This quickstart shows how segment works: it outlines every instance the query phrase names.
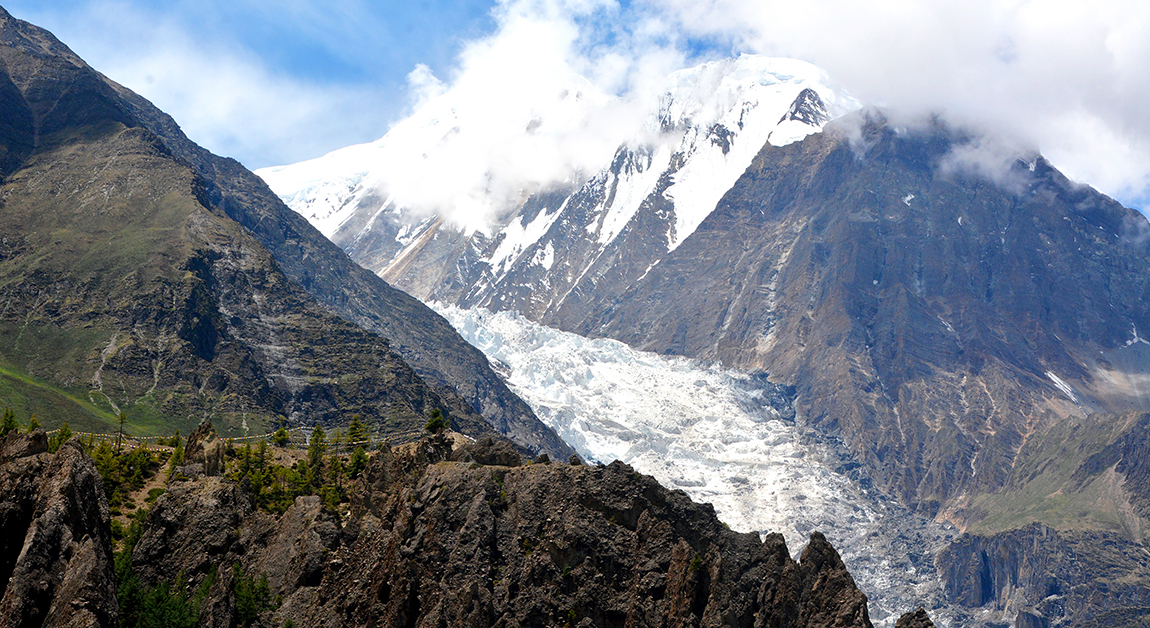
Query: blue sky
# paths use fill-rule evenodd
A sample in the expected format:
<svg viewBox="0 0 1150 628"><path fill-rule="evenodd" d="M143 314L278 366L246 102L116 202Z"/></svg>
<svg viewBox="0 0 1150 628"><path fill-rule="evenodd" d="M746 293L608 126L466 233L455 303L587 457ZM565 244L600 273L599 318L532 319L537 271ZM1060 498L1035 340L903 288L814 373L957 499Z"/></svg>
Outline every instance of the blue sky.
<svg viewBox="0 0 1150 628"><path fill-rule="evenodd" d="M511 38L523 24L555 33L554 41L519 50L521 59L549 59L558 71L581 73L605 93L628 97L652 89L666 73L711 58L743 52L797 57L819 65L842 87L866 103L883 105L909 116L940 112L955 123L976 127L1009 144L1039 150L1070 176L1144 210L1150 207L1150 4L1144 0L899 0L806 0L480 0L340 1L178 0L160 3L137 0L5 0L2 5L15 16L48 28L98 70L140 93L174 116L192 139L253 169L311 158L343 146L376 140L429 94L486 71L484 52ZM521 86L507 95L519 98L534 82L526 73L550 70L514 60L503 61L506 73L518 73Z"/></svg>
<svg viewBox="0 0 1150 628"><path fill-rule="evenodd" d="M407 76L418 64L425 64L436 74L447 74L466 42L494 33L493 2L466 0L416 0L401 2L332 2L305 0L270 3L251 0L206 0L157 3L134 0L5 0L2 4L14 16L47 28L97 69L147 97L177 118L191 137L215 151L236 158L252 168L307 158L349 144L377 139L409 108ZM263 92L263 98L248 93L234 107L264 108L252 120L228 106L209 110L223 117L215 124L196 113L197 103L187 98L180 86L197 87L226 99L244 91ZM254 136L245 140L244 128Z"/></svg>

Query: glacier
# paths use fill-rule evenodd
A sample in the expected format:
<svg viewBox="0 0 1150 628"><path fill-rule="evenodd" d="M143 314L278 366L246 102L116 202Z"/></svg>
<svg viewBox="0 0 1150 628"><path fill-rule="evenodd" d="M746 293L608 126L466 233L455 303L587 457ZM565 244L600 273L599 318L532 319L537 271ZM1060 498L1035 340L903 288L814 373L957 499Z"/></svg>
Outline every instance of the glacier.
<svg viewBox="0 0 1150 628"><path fill-rule="evenodd" d="M514 391L588 462L603 464L617 459L700 502L711 502L721 520L737 532L782 533L796 558L814 529L824 533L839 550L844 562L868 598L872 622L891 627L900 614L923 605L940 625L964 624L964 612L947 604L933 561L934 554L958 533L951 527L915 515L871 487L866 478L850 474L856 469L838 440L802 425L801 417L796 417L786 388L768 382L763 374L750 374L684 358L639 351L615 340L588 338L535 324L513 311L498 312L431 302L431 306L486 355Z"/></svg>

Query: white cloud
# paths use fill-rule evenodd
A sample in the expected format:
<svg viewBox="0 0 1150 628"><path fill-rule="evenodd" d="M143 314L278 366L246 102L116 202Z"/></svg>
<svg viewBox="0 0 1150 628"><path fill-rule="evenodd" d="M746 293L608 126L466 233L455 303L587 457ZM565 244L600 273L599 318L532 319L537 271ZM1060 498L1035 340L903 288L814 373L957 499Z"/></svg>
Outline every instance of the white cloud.
<svg viewBox="0 0 1150 628"><path fill-rule="evenodd" d="M457 67L445 81L434 76L426 66L418 66L408 77L415 114L394 127L372 155L371 170L380 176L375 182L382 194L415 211L435 211L470 229L485 229L494 213L543 186L573 182L582 173L592 173L608 163L619 145L641 128L650 104L631 96L635 86L656 76L662 78L682 64L682 55L656 47L640 51L616 45L588 50L583 39L589 33L579 25L579 19L599 19L617 9L592 0L561 5L553 2L509 2L497 7L499 30L495 35L471 42L463 50Z"/></svg>
<svg viewBox="0 0 1150 628"><path fill-rule="evenodd" d="M1150 182L1150 4L1142 0L1106 0L1099 2L1032 0L880 0L872 3L843 0L809 0L805 2L749 2L742 0L668 0L646 2L645 10L674 17L676 30L694 35L726 38L742 50L802 58L822 66L863 101L884 105L909 116L938 112L954 123L967 125L1038 149L1069 176L1123 199L1145 198Z"/></svg>
<svg viewBox="0 0 1150 628"><path fill-rule="evenodd" d="M178 19L125 2L107 0L89 3L76 13L32 15L31 20L45 19L57 36L99 71L145 97L173 117L192 140L221 155L235 157L250 167L300 160L362 139L365 133L383 133L387 127L386 112L394 109L376 104L403 98L374 86L356 87L321 85L271 70L266 62L228 39L223 32L218 39L194 36Z"/></svg>
<svg viewBox="0 0 1150 628"><path fill-rule="evenodd" d="M882 106L900 122L940 114L951 123L986 133L989 138L958 149L951 161L1003 181L995 169L1012 163L1011 153L1041 152L1072 179L1088 183L1132 205L1145 201L1150 182L1150 4L1142 0L1107 0L1104 4L1031 0L885 0L862 3L851 0L811 0L805 3L737 0L644 0L624 7L610 0L503 0L497 7L498 32L465 47L456 70L441 83L422 67L412 73L413 100L425 102L428 85L452 104L456 131L415 163L402 163L382 185L398 198L415 205L433 206L481 225L505 198L570 175L572 169L601 167L619 143L634 135L663 89L668 73L706 57L734 51L800 58L824 67L844 90L865 102ZM585 101L573 103L558 96L585 76ZM539 124L537 134L522 134L528 124Z"/></svg>
<svg viewBox="0 0 1150 628"><path fill-rule="evenodd" d="M429 66L422 64L418 64L407 76L408 87L416 108L423 106L429 101L441 95L447 90L447 86L435 76Z"/></svg>
<svg viewBox="0 0 1150 628"><path fill-rule="evenodd" d="M1150 4L1144 0L894 0L785 0L526 0L498 0L494 13L497 32L464 45L455 70L435 76L427 66L406 67L408 94L389 92L377 85L321 85L275 70L275 60L260 58L233 42L222 27L216 40L200 29L194 37L180 19L126 0L93 0L52 29L100 70L145 95L176 118L194 140L253 166L292 162L383 134L403 103L425 103L455 93L462 132L451 144L457 147L458 187L507 193L551 179L564 168L588 166L639 123L637 112L649 110L669 72L711 57L746 52L800 58L824 67L838 84L866 103L884 105L902 117L939 112L952 122L982 129L1003 141L1042 152L1067 175L1132 204L1150 202ZM237 0L251 14L268 16L269 24L291 24L342 57L379 55L368 43L385 18L366 0L331 5L302 0L272 6ZM583 76L594 99L575 105L558 96ZM534 135L509 142L508 137L537 117L543 121ZM227 15L223 0L207 0L202 10ZM445 146L435 158L446 168L449 160ZM176 16L198 8L183 1Z"/></svg>

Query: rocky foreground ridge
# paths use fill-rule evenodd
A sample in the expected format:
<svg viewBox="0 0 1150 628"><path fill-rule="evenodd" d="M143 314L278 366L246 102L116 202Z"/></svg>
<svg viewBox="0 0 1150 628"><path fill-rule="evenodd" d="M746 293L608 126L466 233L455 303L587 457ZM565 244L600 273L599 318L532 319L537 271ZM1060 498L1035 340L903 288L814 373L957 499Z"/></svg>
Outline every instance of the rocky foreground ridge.
<svg viewBox="0 0 1150 628"><path fill-rule="evenodd" d="M141 583L185 582L188 590L200 589L199 626L415 626L673 626L870 627L865 598L824 536L815 532L798 562L792 560L781 536L734 533L716 518L710 505L698 504L619 463L599 467L537 460L523 465L511 446L487 439L452 450L449 438L431 435L418 443L376 453L346 503L333 512L316 497L301 497L281 516L257 509L246 486L216 475L173 481L143 520L130 562ZM41 432L9 435L0 444L0 626L115 626L117 617L108 509L94 464L75 439L52 455ZM237 604L237 581L266 577L270 601L253 617Z"/></svg>

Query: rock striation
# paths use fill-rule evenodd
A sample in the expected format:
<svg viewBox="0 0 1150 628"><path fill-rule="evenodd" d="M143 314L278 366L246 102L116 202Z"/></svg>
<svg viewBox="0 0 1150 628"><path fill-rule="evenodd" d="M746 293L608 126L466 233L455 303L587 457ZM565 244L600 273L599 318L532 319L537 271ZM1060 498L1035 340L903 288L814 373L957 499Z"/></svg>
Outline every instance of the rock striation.
<svg viewBox="0 0 1150 628"><path fill-rule="evenodd" d="M0 628L63 627L116 627L118 615L109 523L109 509L97 469L76 438L62 445L57 454L48 453L46 433L38 430L30 434L9 433L0 443Z"/></svg>

